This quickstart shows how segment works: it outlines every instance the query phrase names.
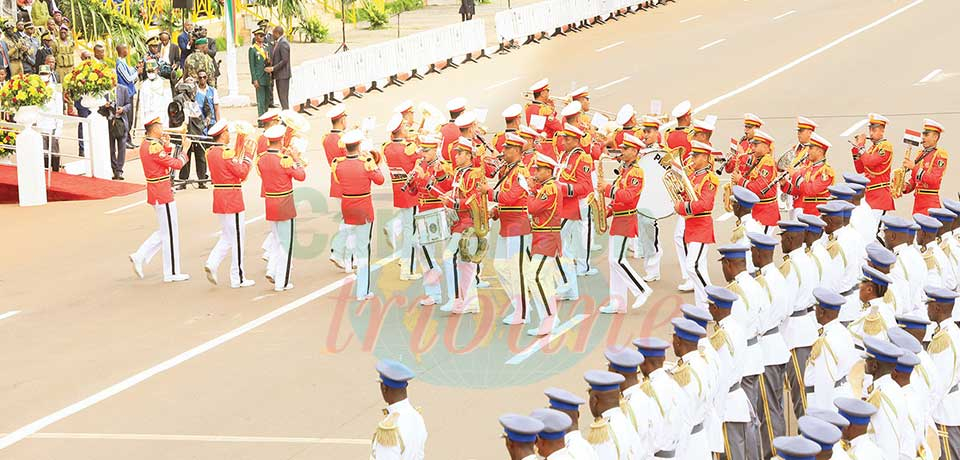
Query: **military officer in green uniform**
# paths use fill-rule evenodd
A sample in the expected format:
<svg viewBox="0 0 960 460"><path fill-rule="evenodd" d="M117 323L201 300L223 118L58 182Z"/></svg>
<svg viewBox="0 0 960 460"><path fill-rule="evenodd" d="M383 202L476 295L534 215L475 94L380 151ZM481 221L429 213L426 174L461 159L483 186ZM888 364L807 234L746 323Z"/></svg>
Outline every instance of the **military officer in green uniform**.
<svg viewBox="0 0 960 460"><path fill-rule="evenodd" d="M56 42L55 52L56 66L56 71L59 83L64 81L64 76L68 74L72 71L75 64L75 44L67 26L61 26L59 30L59 38Z"/></svg>
<svg viewBox="0 0 960 460"><path fill-rule="evenodd" d="M208 38L197 38L194 42L195 49L187 58L184 65L184 75L192 77L196 79L199 72L204 71L209 75L216 75L216 68L213 60L207 52ZM211 86L216 87L214 79L208 82Z"/></svg>
<svg viewBox="0 0 960 460"><path fill-rule="evenodd" d="M255 89L257 105L258 117L268 110L270 101L270 95L272 91L272 82L270 74L265 72L265 68L269 66L269 51L264 44L264 38L267 32L262 28L255 30L253 43L249 49L249 54L248 59L252 83Z"/></svg>

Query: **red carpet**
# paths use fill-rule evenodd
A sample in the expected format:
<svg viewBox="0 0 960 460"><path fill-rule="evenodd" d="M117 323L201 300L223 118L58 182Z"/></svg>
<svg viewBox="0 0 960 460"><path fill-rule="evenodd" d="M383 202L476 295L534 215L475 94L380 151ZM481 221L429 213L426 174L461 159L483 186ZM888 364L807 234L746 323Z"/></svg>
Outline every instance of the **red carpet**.
<svg viewBox="0 0 960 460"><path fill-rule="evenodd" d="M128 195L144 189L144 185L125 182L99 179L85 176L77 176L56 172L51 174L47 184L48 196L48 201L88 200L101 199L117 196ZM5 165L0 165L0 204L18 203L17 172L15 166Z"/></svg>

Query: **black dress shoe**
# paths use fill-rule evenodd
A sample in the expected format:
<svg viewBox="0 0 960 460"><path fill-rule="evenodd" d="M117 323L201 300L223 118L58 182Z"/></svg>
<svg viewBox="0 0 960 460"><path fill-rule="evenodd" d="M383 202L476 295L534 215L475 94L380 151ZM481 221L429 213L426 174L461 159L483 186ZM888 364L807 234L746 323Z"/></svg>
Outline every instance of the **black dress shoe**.
<svg viewBox="0 0 960 460"><path fill-rule="evenodd" d="M112 176L112 180L119 180L119 176L116 174L115 174Z"/></svg>
<svg viewBox="0 0 960 460"><path fill-rule="evenodd" d="M117 176L117 179L121 181L124 181L125 180L122 174L121 172L121 174Z"/></svg>
<svg viewBox="0 0 960 460"><path fill-rule="evenodd" d="M201 181L198 185L198 188L201 189L206 189L208 188L206 184L202 182Z"/></svg>
<svg viewBox="0 0 960 460"><path fill-rule="evenodd" d="M125 146L128 150L137 148L132 144L133 143L127 142Z"/></svg>
<svg viewBox="0 0 960 460"><path fill-rule="evenodd" d="M179 184L181 185L177 186L177 190L185 190L186 188L186 184Z"/></svg>

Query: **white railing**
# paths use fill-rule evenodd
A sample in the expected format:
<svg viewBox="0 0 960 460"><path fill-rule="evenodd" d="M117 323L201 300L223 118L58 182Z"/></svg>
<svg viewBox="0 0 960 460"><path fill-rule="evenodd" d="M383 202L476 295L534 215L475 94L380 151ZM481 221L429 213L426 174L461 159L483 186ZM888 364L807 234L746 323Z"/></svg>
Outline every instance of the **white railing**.
<svg viewBox="0 0 960 460"><path fill-rule="evenodd" d="M417 69L426 68L460 56L483 51L486 45L484 25L482 20L472 20L411 35L379 44L347 51L304 62L292 69L290 95L290 102L295 105L302 104L311 99L362 86L370 87L376 82L388 80L402 73L413 73Z"/></svg>
<svg viewBox="0 0 960 460"><path fill-rule="evenodd" d="M634 8L644 0L546 0L546 1L498 12L495 16L495 23L498 41L502 43L531 38L539 34L550 34L559 28L595 18L605 19L630 8Z"/></svg>

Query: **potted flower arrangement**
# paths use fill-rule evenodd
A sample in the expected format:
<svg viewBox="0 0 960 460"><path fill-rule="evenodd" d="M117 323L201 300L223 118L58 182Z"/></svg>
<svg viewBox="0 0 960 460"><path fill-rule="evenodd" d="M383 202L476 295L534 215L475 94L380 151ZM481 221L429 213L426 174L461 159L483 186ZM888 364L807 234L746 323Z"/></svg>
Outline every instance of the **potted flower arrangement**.
<svg viewBox="0 0 960 460"><path fill-rule="evenodd" d="M117 79L115 71L103 63L93 59L89 59L74 67L72 71L64 76L63 86L65 94L73 100L80 98L83 106L94 110L106 104L105 94L111 91L117 84Z"/></svg>
<svg viewBox="0 0 960 460"><path fill-rule="evenodd" d="M41 107L50 101L54 91L36 74L25 74L15 76L6 82L0 90L0 102L4 111L16 112L18 123L31 124L36 121Z"/></svg>
<svg viewBox="0 0 960 460"><path fill-rule="evenodd" d="M0 160L3 160L16 152L16 147L15 149L17 132L11 129L2 129L0 132Z"/></svg>

